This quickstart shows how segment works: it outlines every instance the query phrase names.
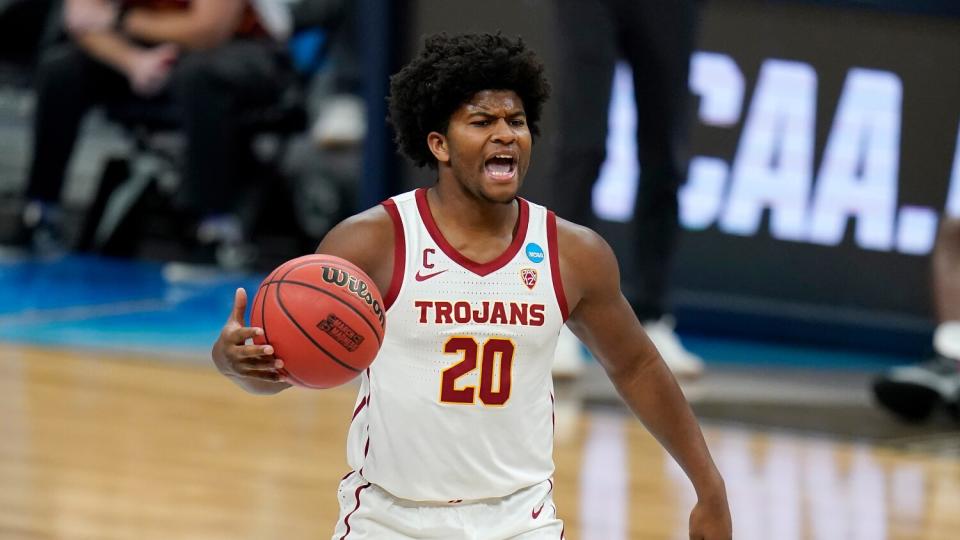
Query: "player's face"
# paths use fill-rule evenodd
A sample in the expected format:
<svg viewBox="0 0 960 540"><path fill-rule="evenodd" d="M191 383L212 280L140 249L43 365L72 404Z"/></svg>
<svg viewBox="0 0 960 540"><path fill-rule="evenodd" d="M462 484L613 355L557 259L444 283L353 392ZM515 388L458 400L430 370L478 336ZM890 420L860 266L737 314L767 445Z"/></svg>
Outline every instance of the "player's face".
<svg viewBox="0 0 960 540"><path fill-rule="evenodd" d="M451 116L445 138L447 146L448 165L463 188L477 197L489 202L510 203L515 197L529 166L531 153L532 140L522 102L518 95L512 90L487 90L476 93L470 100L459 107Z"/></svg>

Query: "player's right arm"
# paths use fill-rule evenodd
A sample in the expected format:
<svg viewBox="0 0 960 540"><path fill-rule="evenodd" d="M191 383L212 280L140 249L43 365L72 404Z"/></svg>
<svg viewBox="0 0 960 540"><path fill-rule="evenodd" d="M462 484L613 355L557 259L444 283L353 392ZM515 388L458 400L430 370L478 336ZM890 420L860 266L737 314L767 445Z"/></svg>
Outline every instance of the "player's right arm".
<svg viewBox="0 0 960 540"><path fill-rule="evenodd" d="M256 394L274 394L290 387L279 372L283 361L275 357L273 349L268 343L263 345L247 344L247 340L261 334L263 329L247 326L244 318L247 302L246 291L238 289L235 296L234 305L229 317L212 349L212 359L218 370L246 391ZM352 262L369 275L379 290L385 293L392 279L394 247L394 233L392 219L382 206L377 206L343 221L328 232L317 248L316 253L337 256Z"/></svg>
<svg viewBox="0 0 960 540"><path fill-rule="evenodd" d="M383 296L387 292L391 282L394 263L394 230L392 220L383 205L378 205L343 221L333 228L323 239L317 248L315 253L335 256L345 259L356 265L370 277Z"/></svg>
<svg viewBox="0 0 960 540"><path fill-rule="evenodd" d="M254 394L274 394L292 386L283 380L280 370L283 366L282 359L275 358L273 349L270 345L247 344L247 340L263 334L263 329L247 326L245 322L245 313L247 302L246 290L239 288L235 294L233 309L211 351L212 360L219 371L245 390Z"/></svg>
<svg viewBox="0 0 960 540"><path fill-rule="evenodd" d="M732 535L732 525L724 481L711 456L697 421L679 386L620 290L620 274L615 255L609 245L593 231L558 219L557 233L564 292L570 307L568 326L592 352L594 357L605 370L624 401L683 469L692 483L698 499L689 518L689 538L709 540L729 540Z"/></svg>

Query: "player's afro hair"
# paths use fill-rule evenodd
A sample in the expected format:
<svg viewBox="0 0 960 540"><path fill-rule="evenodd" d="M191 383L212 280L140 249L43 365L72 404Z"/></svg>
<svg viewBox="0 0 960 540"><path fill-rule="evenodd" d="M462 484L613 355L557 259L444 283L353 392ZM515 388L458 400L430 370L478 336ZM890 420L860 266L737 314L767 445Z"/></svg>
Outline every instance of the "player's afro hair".
<svg viewBox="0 0 960 540"><path fill-rule="evenodd" d="M442 33L427 37L422 52L406 66L390 79L389 119L396 133L396 142L401 151L418 166L429 165L436 168L436 160L426 144L427 135L433 131L445 133L451 116L456 109L478 92L485 90L512 90L521 98L525 110L527 123L533 136L539 135L538 123L543 105L550 93L550 87L544 75L544 67L533 51L529 50L521 39L512 40L499 34L469 34L449 36Z"/></svg>

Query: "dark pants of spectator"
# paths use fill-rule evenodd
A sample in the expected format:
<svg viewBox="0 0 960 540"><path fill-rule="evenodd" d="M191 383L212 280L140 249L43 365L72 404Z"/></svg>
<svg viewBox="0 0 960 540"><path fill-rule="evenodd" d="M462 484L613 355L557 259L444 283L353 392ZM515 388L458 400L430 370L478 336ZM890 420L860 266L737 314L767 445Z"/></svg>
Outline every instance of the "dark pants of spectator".
<svg viewBox="0 0 960 540"><path fill-rule="evenodd" d="M47 38L49 33L47 29L48 22L51 18L51 13L54 2L50 0L0 0L0 63L9 62L22 65L31 65L38 47Z"/></svg>
<svg viewBox="0 0 960 540"><path fill-rule="evenodd" d="M284 88L292 82L292 72L283 47L267 41L237 40L211 50L183 53L173 69L169 83L162 95L143 102L171 103L186 139L183 175L183 185L189 192L199 214L214 214L230 211L235 201L231 194L244 160L237 159L250 151L240 120L242 111L275 103ZM67 165L75 145L82 118L91 107L113 101L136 100L125 76L89 56L75 44L67 43L46 51L40 60L36 81L37 103L34 127L34 144L26 194L29 199L54 202L59 199Z"/></svg>
<svg viewBox="0 0 960 540"><path fill-rule="evenodd" d="M641 177L637 195L631 239L638 279L624 287L640 320L659 318L663 313L670 262L676 246L679 225L677 191L686 173L685 136L689 96L688 73L695 31L695 7L692 0L556 0L558 20L559 72L557 95L559 102L559 138L553 177L554 193L553 208L562 218L588 225L592 217L591 193L604 159L612 78L618 57L631 65L638 113L637 140Z"/></svg>

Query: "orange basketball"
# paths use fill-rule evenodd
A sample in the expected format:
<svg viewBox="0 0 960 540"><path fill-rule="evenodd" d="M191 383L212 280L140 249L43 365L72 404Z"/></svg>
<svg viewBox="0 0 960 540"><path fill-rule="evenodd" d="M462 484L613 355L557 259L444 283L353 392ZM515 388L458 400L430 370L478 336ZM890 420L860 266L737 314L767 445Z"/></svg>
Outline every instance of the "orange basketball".
<svg viewBox="0 0 960 540"><path fill-rule="evenodd" d="M382 344L385 325L385 316L381 294L368 276L352 263L337 257L326 255L307 255L286 262L273 271L261 284L252 304L251 325L263 329L265 335L256 337L255 343L268 343L274 347L276 357L285 361L283 370L291 382L308 388L328 388L340 385L354 378L372 363Z"/></svg>

